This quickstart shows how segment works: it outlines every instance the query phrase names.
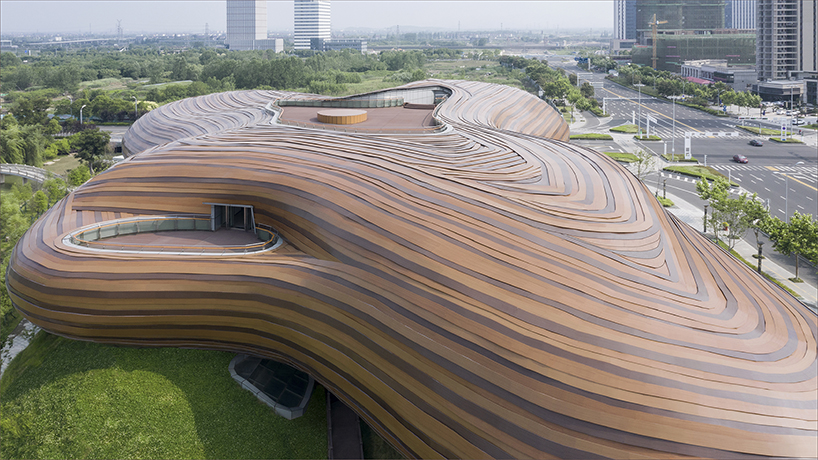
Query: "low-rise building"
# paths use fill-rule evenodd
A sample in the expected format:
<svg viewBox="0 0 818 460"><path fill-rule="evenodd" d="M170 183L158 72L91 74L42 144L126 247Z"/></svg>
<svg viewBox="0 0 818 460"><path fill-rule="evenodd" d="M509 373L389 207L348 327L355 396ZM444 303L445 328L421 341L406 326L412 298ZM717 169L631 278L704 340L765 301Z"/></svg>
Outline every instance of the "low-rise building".
<svg viewBox="0 0 818 460"><path fill-rule="evenodd" d="M310 49L316 51L336 51L346 49L351 49L356 50L362 53L367 53L367 41L360 39L336 39L310 38Z"/></svg>
<svg viewBox="0 0 818 460"><path fill-rule="evenodd" d="M750 65L729 65L727 60L693 60L684 62L681 67L681 76L688 78L696 78L706 80L710 82L722 82L730 86L736 91L746 91L751 89L752 85L758 82L757 72L754 66Z"/></svg>
<svg viewBox="0 0 818 460"><path fill-rule="evenodd" d="M760 96L763 101L770 102L780 101L794 104L805 103L806 89L806 84L804 80L772 80L770 81L760 82L752 86L752 91Z"/></svg>

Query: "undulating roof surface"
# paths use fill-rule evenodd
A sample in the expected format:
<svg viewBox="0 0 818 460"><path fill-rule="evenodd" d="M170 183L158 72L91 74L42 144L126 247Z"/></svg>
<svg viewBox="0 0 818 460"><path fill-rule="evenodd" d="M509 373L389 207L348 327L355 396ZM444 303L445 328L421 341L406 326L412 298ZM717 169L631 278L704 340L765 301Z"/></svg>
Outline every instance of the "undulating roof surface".
<svg viewBox="0 0 818 460"><path fill-rule="evenodd" d="M435 86L451 93L434 114L443 126L433 132L385 134L271 124L276 98L315 99L319 96L266 91L245 91L203 96L166 105L143 117L126 135L125 144L133 156L80 187L36 222L15 248L7 283L15 306L34 323L59 335L107 343L223 349L285 360L312 375L408 455L429 458L672 458L688 456L737 459L758 456L815 457L817 416L816 315L663 210L641 182L609 158L567 142L568 129L556 111L526 92L496 85L457 81L429 81L410 84L401 90ZM210 213L208 202L253 205L256 221L278 230L287 243L271 252L242 255L139 254L95 251L65 243L64 236L78 228L133 215Z"/></svg>

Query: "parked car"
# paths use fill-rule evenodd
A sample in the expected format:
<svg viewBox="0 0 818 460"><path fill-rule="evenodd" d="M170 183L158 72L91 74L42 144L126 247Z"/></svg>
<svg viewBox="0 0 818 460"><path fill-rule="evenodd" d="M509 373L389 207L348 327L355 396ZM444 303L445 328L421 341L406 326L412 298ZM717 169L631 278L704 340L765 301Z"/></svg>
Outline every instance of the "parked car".
<svg viewBox="0 0 818 460"><path fill-rule="evenodd" d="M755 139L752 139L749 143L750 145L755 146L763 146L763 142L759 140ZM735 157L734 158L735 160Z"/></svg>
<svg viewBox="0 0 818 460"><path fill-rule="evenodd" d="M744 163L742 164L748 163L748 161L747 157L743 155L738 154L733 156L733 160L738 163Z"/></svg>

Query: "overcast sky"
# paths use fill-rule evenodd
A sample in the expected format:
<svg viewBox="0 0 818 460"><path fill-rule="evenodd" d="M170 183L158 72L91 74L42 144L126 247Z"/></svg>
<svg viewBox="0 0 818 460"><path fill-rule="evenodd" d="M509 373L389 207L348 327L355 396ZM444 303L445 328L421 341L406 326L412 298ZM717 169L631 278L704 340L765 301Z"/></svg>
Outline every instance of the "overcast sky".
<svg viewBox="0 0 818 460"><path fill-rule="evenodd" d="M331 12L333 30L356 28L384 29L398 25L408 31L412 27L434 29L457 30L459 21L461 30L513 29L547 30L580 28L601 30L613 28L613 0L493 1L363 1L333 0ZM184 32L203 33L207 22L211 32L226 29L226 1L206 1L194 0L172 1L163 0L123 1L102 0L76 1L1 0L0 5L0 30L3 34L26 33L115 33L117 19L121 19L125 34L145 32ZM274 31L293 31L293 1L268 1L268 29Z"/></svg>

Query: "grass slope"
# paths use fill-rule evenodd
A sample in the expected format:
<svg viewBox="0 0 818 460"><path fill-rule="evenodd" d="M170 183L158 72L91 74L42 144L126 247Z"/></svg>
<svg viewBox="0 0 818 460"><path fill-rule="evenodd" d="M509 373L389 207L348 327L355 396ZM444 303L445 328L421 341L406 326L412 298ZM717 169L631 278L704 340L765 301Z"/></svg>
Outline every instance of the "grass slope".
<svg viewBox="0 0 818 460"><path fill-rule="evenodd" d="M292 421L281 418L233 381L228 372L231 353L169 348L141 349L110 346L64 339L42 332L11 364L0 382L0 458L174 458L327 458L327 429L324 388L317 386L305 415Z"/></svg>

